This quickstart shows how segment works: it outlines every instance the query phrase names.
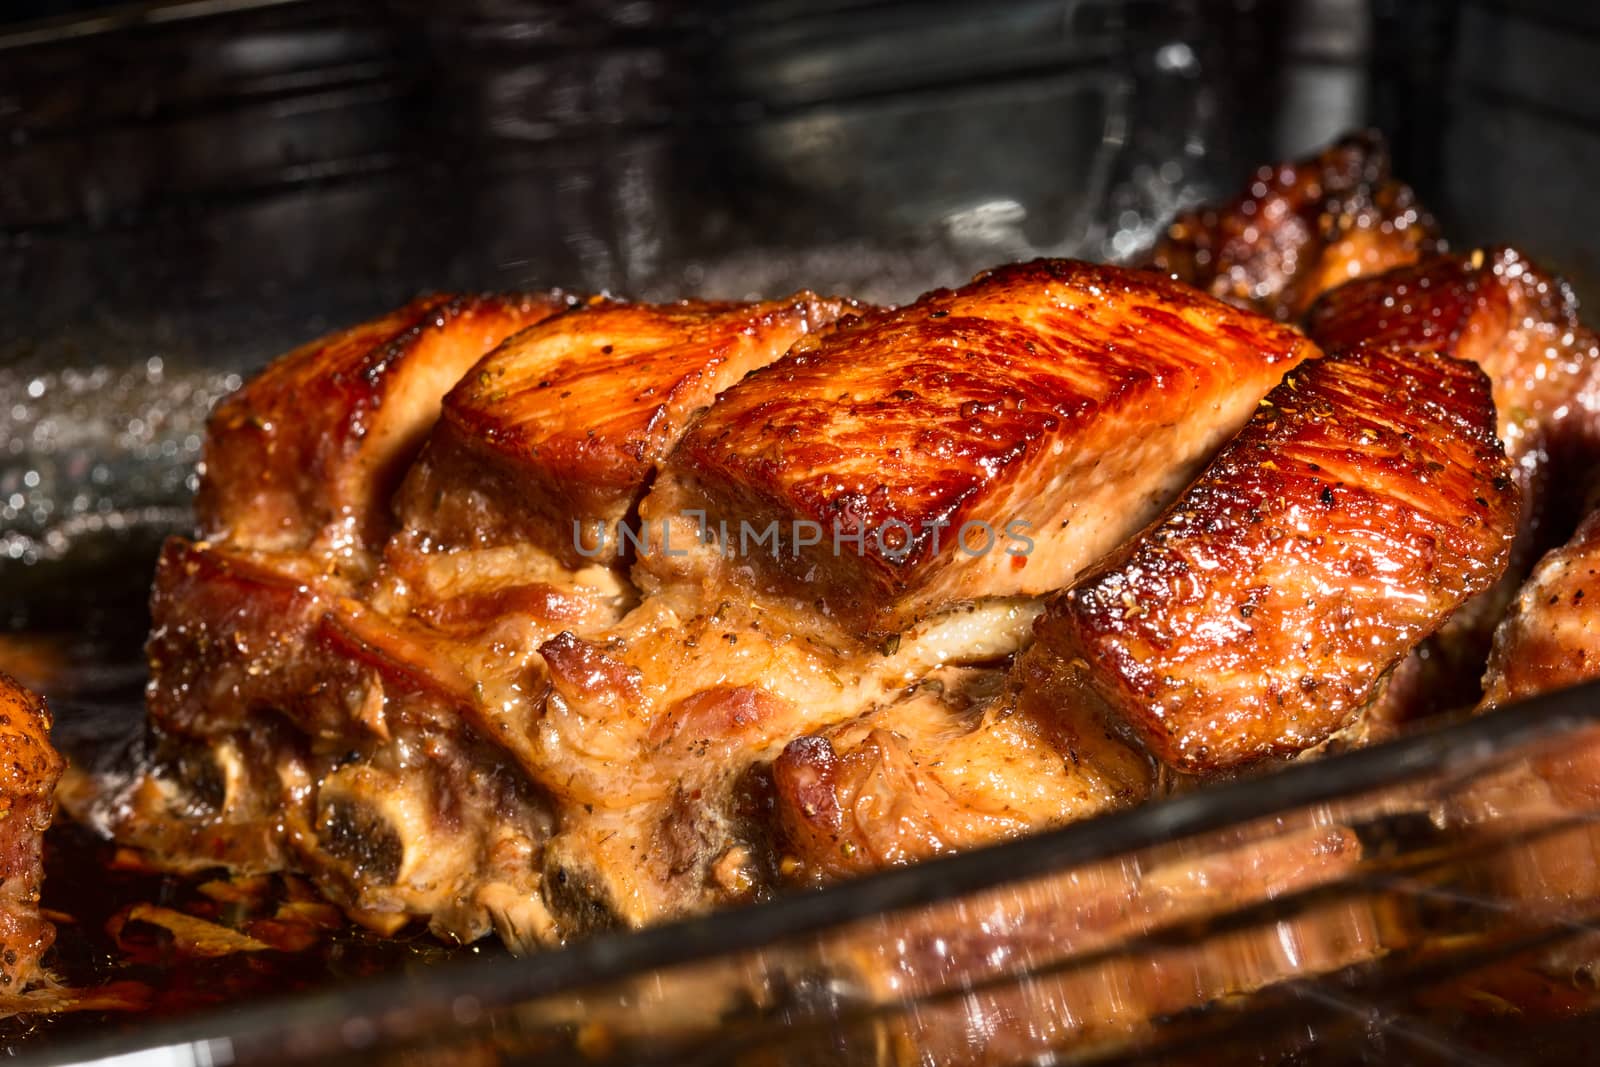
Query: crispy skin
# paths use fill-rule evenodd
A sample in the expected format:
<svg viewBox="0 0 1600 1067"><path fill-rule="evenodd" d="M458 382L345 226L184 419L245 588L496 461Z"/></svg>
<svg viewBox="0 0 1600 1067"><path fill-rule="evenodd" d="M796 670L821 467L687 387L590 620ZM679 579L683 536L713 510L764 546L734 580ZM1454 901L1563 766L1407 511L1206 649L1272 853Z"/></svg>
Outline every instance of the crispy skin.
<svg viewBox="0 0 1600 1067"><path fill-rule="evenodd" d="M265 551L304 548L319 540L329 547L380 545L390 530L389 499L438 414L440 397L487 351L514 332L566 309L572 300L563 293L531 295L425 296L383 317L314 341L279 359L218 407L210 419L196 510L203 536Z"/></svg>
<svg viewBox="0 0 1600 1067"><path fill-rule="evenodd" d="M1590 513L1567 544L1549 553L1540 561L1497 630L1484 681L1484 707L1494 707L1600 677L1600 511Z"/></svg>
<svg viewBox="0 0 1600 1067"><path fill-rule="evenodd" d="M1331 351L1366 341L1429 349L1478 363L1491 377L1499 431L1524 500L1523 513L1505 576L1493 587L1463 606L1426 648L1398 671L1374 716L1398 722L1475 703L1481 694L1478 684L1495 629L1537 558L1577 521L1584 486L1592 485L1600 443L1600 342L1581 324L1576 298L1567 284L1537 267L1514 249L1500 248L1458 256L1432 256L1414 266L1355 281L1326 295L1307 316L1308 331Z"/></svg>
<svg viewBox="0 0 1600 1067"><path fill-rule="evenodd" d="M1042 260L989 271L962 289L933 291L906 308L865 317L797 345L787 357L728 390L686 436L663 469L662 482L677 485L690 507L704 508L713 526L778 527L780 550L748 558L770 583L810 599L860 633L889 634L938 609L978 597L1040 594L1060 587L1158 510L1214 448L1241 424L1273 381L1317 350L1297 334L1151 275L1072 261ZM980 526L955 543L967 522L989 523L989 543ZM1008 529L1034 541L1031 553Z"/></svg>
<svg viewBox="0 0 1600 1067"><path fill-rule="evenodd" d="M617 526L637 500L659 460L673 447L689 421L723 389L784 354L797 339L832 322L851 305L804 292L784 300L752 304L689 302L665 305L595 304L523 333L482 360L445 398L442 419L396 502L407 528L439 544L470 547L532 541L577 567L588 558L614 559L618 554Z"/></svg>
<svg viewBox="0 0 1600 1067"><path fill-rule="evenodd" d="M1124 723L1166 764L1191 774L1222 771L1266 756L1294 754L1323 740L1358 715L1382 675L1471 595L1488 587L1504 569L1518 517L1518 492L1497 442L1488 380L1476 366L1429 353L1368 349L1330 356L1288 377L1204 474L1158 522L1050 606L1028 655L1051 655L1075 670L1083 702Z"/></svg>
<svg viewBox="0 0 1600 1067"><path fill-rule="evenodd" d="M8 676L0 672L0 790L0 987L11 993L19 992L38 972L39 959L54 941L54 926L39 914L38 899L43 878L42 839L53 818L53 790L63 771L63 762L49 740L51 720L47 706Z"/></svg>
<svg viewBox="0 0 1600 1067"><path fill-rule="evenodd" d="M1242 195L1222 205L1205 207L1179 215L1152 252L1151 265L1228 302L1287 321L1297 320L1320 294L1354 278L1413 263L1421 256L1443 247L1434 220L1419 204L1411 188L1391 176L1387 148L1375 133L1347 136L1311 159L1260 167Z"/></svg>

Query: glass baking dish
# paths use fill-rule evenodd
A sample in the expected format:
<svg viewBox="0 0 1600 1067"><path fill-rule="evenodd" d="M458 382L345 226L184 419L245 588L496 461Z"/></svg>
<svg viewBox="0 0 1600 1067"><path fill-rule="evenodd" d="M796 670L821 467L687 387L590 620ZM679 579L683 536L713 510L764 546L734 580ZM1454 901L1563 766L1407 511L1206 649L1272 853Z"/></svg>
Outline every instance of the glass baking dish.
<svg viewBox="0 0 1600 1067"><path fill-rule="evenodd" d="M277 351L428 289L565 287L655 298L774 295L803 285L892 302L998 262L1035 255L1134 256L1176 209L1235 186L1248 169L1370 121L1389 131L1403 172L1464 241L1514 240L1589 288L1588 197L1524 196L1531 178L1576 183L1600 145L1600 97L1583 77L1600 51L1600 21L1552 5L1118 0L1022 0L976 11L955 3L559 4L496 0L437 8L398 1L198 0L111 8L91 18L0 27L0 658L52 695L62 746L86 758L138 730L147 583L159 539L184 528L206 411ZM926 1063L1099 1061L1571 1062L1594 1032L1595 815L1600 793L1549 793L1550 769L1600 743L1600 689L1583 688L1362 751L1284 768L1049 834L805 894L518 960L493 949L401 959L392 973L351 979L329 972L297 992L164 1017L112 1016L15 1032L13 1049L42 1064L142 1055L135 1063L456 1062Z"/></svg>

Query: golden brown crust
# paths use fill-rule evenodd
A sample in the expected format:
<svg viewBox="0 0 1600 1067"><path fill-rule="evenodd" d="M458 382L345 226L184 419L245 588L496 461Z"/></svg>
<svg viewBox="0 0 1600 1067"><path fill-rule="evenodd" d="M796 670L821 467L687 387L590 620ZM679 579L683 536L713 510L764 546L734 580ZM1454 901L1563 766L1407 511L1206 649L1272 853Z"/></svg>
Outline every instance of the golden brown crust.
<svg viewBox="0 0 1600 1067"><path fill-rule="evenodd" d="M824 609L867 634L893 632L931 610L978 596L1032 595L1058 588L1152 514L1244 417L1282 371L1317 353L1300 335L1153 275L1065 260L1043 260L997 268L958 290L935 290L903 309L868 315L796 346L788 356L727 391L686 436L662 473L706 509L713 526L777 523L785 550L750 560L791 593L820 600ZM814 545L791 533L799 523L813 523ZM1005 533L1010 527L1035 542L1031 554ZM955 543L965 523L988 523L971 529L963 547Z"/></svg>
<svg viewBox="0 0 1600 1067"><path fill-rule="evenodd" d="M615 559L618 541L615 528L645 488L657 462L672 448L691 418L743 375L780 357L797 339L834 321L849 304L803 292L784 300L754 304L695 302L661 305L595 303L518 335L477 364L445 398L440 423L396 502L407 528L437 544L484 546L526 541L538 544L575 566L603 542L595 526L605 529L604 548L592 558ZM573 523L581 523L581 547Z"/></svg>
<svg viewBox="0 0 1600 1067"><path fill-rule="evenodd" d="M1076 670L1084 698L1132 728L1159 759L1188 773L1216 772L1270 755L1298 753L1348 724L1371 697L1378 678L1470 596L1489 586L1504 569L1519 510L1516 487L1496 439L1488 379L1475 366L1428 353L1364 349L1328 357L1290 375L1180 501L1145 533L1051 605L1029 655L1052 656Z"/></svg>
<svg viewBox="0 0 1600 1067"><path fill-rule="evenodd" d="M1463 606L1402 672L1404 684L1388 686L1377 714L1397 722L1476 703L1480 696L1479 681L1495 628L1533 564L1574 523L1600 454L1600 343L1580 322L1577 301L1569 286L1508 247L1430 257L1413 266L1352 282L1325 295L1307 316L1308 331L1330 350L1366 342L1425 348L1478 363L1491 378L1500 435L1523 497L1522 517L1505 575L1496 585Z"/></svg>
<svg viewBox="0 0 1600 1067"><path fill-rule="evenodd" d="M318 339L273 362L263 372L218 406L209 423L196 512L204 536L230 539L239 546L271 550L301 549L320 537L332 546L381 544L390 527L389 498L438 414L440 399L482 355L512 333L567 308L572 299L563 293L522 295L426 296L375 320Z"/></svg>
<svg viewBox="0 0 1600 1067"><path fill-rule="evenodd" d="M13 994L37 974L39 959L54 941L54 927L38 913L38 899L43 878L42 839L53 818L53 791L65 764L50 742L51 717L47 705L8 676L0 672L0 810L0 987Z"/></svg>
<svg viewBox="0 0 1600 1067"><path fill-rule="evenodd" d="M1315 156L1303 160L1260 167L1241 196L1222 205L1205 207L1181 214L1152 251L1151 265L1228 302L1287 321L1297 320L1320 294L1354 278L1413 263L1418 257L1442 247L1435 221L1419 204L1411 188L1391 176L1387 148L1375 133L1347 136Z"/></svg>

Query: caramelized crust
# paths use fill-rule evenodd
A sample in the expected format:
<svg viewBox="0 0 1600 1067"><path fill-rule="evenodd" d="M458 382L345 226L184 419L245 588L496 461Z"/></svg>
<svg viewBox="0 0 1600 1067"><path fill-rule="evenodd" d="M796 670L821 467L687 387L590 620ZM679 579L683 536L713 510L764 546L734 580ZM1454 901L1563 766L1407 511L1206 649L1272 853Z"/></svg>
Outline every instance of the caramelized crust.
<svg viewBox="0 0 1600 1067"><path fill-rule="evenodd" d="M1295 332L1233 309L1156 276L1071 261L1042 261L997 268L958 290L938 290L897 311L872 314L797 345L788 356L724 393L672 454L661 477L719 528L777 529L779 548L747 557L771 582L810 599L860 633L892 633L933 610L978 597L1040 594L1060 587L1168 501L1209 453L1242 423L1273 381L1317 350Z"/></svg>
<svg viewBox="0 0 1600 1067"><path fill-rule="evenodd" d="M1521 590L1495 635L1484 683L1483 705L1490 708L1600 677L1600 511L1589 514L1569 543L1545 555Z"/></svg>
<svg viewBox="0 0 1600 1067"><path fill-rule="evenodd" d="M1552 547L1576 521L1600 453L1600 342L1580 323L1576 298L1564 282L1539 269L1514 249L1503 248L1457 256L1433 256L1411 267L1356 281L1326 294L1306 319L1311 335L1331 350L1369 341L1429 349L1478 363L1491 378L1499 431L1524 500L1522 518L1505 575L1495 586L1463 606L1434 639L1399 671L1383 697L1376 717L1399 721L1475 703L1481 697L1478 683L1495 629L1540 553Z"/></svg>
<svg viewBox="0 0 1600 1067"><path fill-rule="evenodd" d="M1129 726L1162 762L1189 773L1216 772L1267 756L1303 751L1349 723L1371 697L1379 678L1468 597L1488 587L1505 567L1518 514L1517 489L1495 437L1487 377L1471 365L1429 353L1369 349L1328 357L1287 378L1205 473L1157 523L1050 606L1027 656L1052 656L1074 670L1084 703Z"/></svg>
<svg viewBox="0 0 1600 1067"><path fill-rule="evenodd" d="M752 304L688 302L668 305L593 304L521 334L483 359L445 398L441 421L396 501L406 528L440 545L462 546L534 542L575 566L589 559L615 559L620 541L616 527L637 500L659 460L671 449L691 418L745 374L780 357L797 339L834 321L849 304L801 292L783 301Z"/></svg>
<svg viewBox="0 0 1600 1067"><path fill-rule="evenodd" d="M483 354L510 334L565 309L572 300L562 293L510 296L426 296L374 321L321 338L273 362L264 372L219 405L210 420L196 510L203 536L265 551L303 548L320 539L327 548L379 545L390 530L389 499L438 414L440 399Z"/></svg>
<svg viewBox="0 0 1600 1067"><path fill-rule="evenodd" d="M1287 321L1298 320L1319 294L1353 279L1415 262L1418 257L1442 247L1435 221L1418 203L1411 188L1391 176L1387 148L1375 133L1347 136L1311 159L1260 167L1243 193L1228 203L1187 212L1177 218L1152 252L1151 265L1233 304Z"/></svg>
<svg viewBox="0 0 1600 1067"><path fill-rule="evenodd" d="M1350 283L1328 293L1307 316L1307 332L1329 351L1366 343L1426 349L1477 363L1490 377L1498 418L1498 433L1514 463L1538 449L1572 450L1574 437L1593 438L1592 417L1580 394L1600 358L1600 345L1580 320L1577 300L1567 283L1537 267L1514 248L1498 248L1462 256L1433 256L1413 266Z"/></svg>
<svg viewBox="0 0 1600 1067"><path fill-rule="evenodd" d="M8 676L0 672L0 780L0 988L9 993L19 992L38 972L39 959L54 941L54 926L39 914L38 899L43 878L42 839L53 818L53 790L63 771L63 762L49 741L51 718L47 706Z"/></svg>

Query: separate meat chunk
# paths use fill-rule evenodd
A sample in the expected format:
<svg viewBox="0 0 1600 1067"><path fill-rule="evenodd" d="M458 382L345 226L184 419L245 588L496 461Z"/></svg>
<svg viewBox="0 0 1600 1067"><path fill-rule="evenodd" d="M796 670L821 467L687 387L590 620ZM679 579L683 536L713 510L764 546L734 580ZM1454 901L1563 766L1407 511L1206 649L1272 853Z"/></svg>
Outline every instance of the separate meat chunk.
<svg viewBox="0 0 1600 1067"><path fill-rule="evenodd" d="M63 771L63 762L48 738L52 720L46 704L8 676L0 672L0 810L0 989L7 993L17 993L39 974L39 961L56 937L53 925L39 913L38 901L43 878L42 841L54 812L53 791Z"/></svg>
<svg viewBox="0 0 1600 1067"><path fill-rule="evenodd" d="M1503 247L1457 256L1432 256L1412 266L1353 282L1329 292L1307 315L1306 331L1329 351L1363 344L1390 345L1429 350L1478 363L1490 377L1497 414L1497 432L1518 467L1538 464L1542 452L1582 450L1597 437L1597 418L1583 394L1600 360L1600 343L1581 321L1578 302L1568 283L1539 268L1514 248Z"/></svg>
<svg viewBox="0 0 1600 1067"><path fill-rule="evenodd" d="M1600 677L1600 511L1595 511L1581 523L1573 538L1565 545L1547 554L1537 565L1496 632L1484 682L1483 706L1495 707Z"/></svg>
<svg viewBox="0 0 1600 1067"><path fill-rule="evenodd" d="M687 302L667 305L594 304L522 334L477 364L445 398L443 417L396 503L407 529L438 545L454 547L533 542L572 566L618 558L621 544L618 526L637 502L658 462L676 443L688 422L722 390L783 355L800 338L830 324L853 305L801 292L785 300L752 304Z"/></svg>
<svg viewBox="0 0 1600 1067"><path fill-rule="evenodd" d="M321 338L277 360L251 382L218 405L209 424L196 511L203 536L258 550L283 551L308 548L374 547L381 544L391 529L389 501L438 414L440 399L482 355L512 333L567 309L574 298L554 292L528 295L425 296L379 319Z"/></svg>
<svg viewBox="0 0 1600 1067"><path fill-rule="evenodd" d="M1222 771L1268 756L1295 754L1348 725L1371 699L1380 677L1472 595L1492 585L1506 565L1518 515L1518 491L1497 441L1488 378L1475 366L1424 351L1364 349L1328 357L1288 377L1204 474L1156 524L1054 602L1040 622L1030 656L1051 656L1074 672L1081 704L1129 727L1163 763L1192 774Z"/></svg>
<svg viewBox="0 0 1600 1067"><path fill-rule="evenodd" d="M1388 150L1376 133L1349 135L1310 159L1260 167L1242 195L1222 205L1203 207L1180 215L1153 249L1150 265L1226 301L1286 321L1297 321L1319 295L1352 279L1406 265L1443 247L1435 221L1418 202L1410 187L1391 176Z"/></svg>
<svg viewBox="0 0 1600 1067"><path fill-rule="evenodd" d="M1539 555L1553 547L1577 521L1600 454L1600 341L1580 322L1578 302L1567 284L1537 267L1515 249L1500 248L1457 256L1434 256L1409 267L1353 282L1327 294L1306 317L1309 332L1331 350L1368 342L1428 349L1478 363L1491 379L1501 438L1523 497L1523 515L1504 577L1494 586L1463 606L1438 634L1396 672L1375 717L1400 724L1420 716L1475 704L1482 695L1478 684L1495 629Z"/></svg>
<svg viewBox="0 0 1600 1067"><path fill-rule="evenodd" d="M687 435L663 468L662 485L719 530L776 531L773 549L744 556L763 582L814 602L849 629L869 636L895 633L925 615L974 598L1041 594L1059 588L1157 511L1240 424L1284 371L1318 353L1299 333L1233 309L1153 275L1071 261L1041 260L988 271L960 290L936 290L903 309L866 316L796 346L787 357L729 389Z"/></svg>

